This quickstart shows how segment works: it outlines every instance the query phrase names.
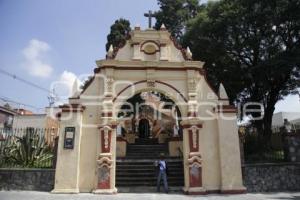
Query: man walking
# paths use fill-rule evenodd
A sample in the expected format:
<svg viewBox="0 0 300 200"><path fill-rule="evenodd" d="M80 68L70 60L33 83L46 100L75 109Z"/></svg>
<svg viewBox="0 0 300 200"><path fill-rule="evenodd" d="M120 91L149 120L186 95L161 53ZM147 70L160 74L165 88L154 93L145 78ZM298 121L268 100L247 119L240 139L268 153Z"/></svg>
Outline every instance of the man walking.
<svg viewBox="0 0 300 200"><path fill-rule="evenodd" d="M168 185L167 178L168 168L167 163L164 158L164 156L162 153L160 156L160 159L157 164L158 175L157 182L157 192L160 192L160 187L161 179L163 180L164 188L165 193L168 193Z"/></svg>

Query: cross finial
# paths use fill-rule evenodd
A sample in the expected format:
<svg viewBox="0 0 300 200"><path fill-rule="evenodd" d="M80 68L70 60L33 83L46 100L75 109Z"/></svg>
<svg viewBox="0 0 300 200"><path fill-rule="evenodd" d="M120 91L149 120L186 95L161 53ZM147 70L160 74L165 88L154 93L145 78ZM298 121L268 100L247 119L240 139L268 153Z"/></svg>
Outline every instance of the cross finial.
<svg viewBox="0 0 300 200"><path fill-rule="evenodd" d="M151 12L153 11L149 10L148 13L143 14L145 15L143 16L148 17L148 27L151 28L152 28L152 17L155 17L155 14Z"/></svg>

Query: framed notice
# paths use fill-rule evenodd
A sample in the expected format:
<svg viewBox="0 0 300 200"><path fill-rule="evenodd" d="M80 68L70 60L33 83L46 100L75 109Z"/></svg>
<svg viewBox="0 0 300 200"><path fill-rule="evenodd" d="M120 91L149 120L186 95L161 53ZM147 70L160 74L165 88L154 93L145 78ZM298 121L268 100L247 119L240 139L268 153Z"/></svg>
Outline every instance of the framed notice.
<svg viewBox="0 0 300 200"><path fill-rule="evenodd" d="M64 143L64 149L72 149L74 148L75 132L75 127L67 127L65 128Z"/></svg>

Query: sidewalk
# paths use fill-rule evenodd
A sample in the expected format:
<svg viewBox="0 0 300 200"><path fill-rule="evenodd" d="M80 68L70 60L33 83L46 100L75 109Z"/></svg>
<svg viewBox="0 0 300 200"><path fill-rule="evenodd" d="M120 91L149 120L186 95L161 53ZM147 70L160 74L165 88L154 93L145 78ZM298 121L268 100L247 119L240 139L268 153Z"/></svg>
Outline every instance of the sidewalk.
<svg viewBox="0 0 300 200"><path fill-rule="evenodd" d="M279 193L257 194L230 195L216 195L194 196L190 196L178 194L161 194L153 193L145 194L127 193L112 195L96 195L88 193L82 194L69 194L71 195L63 194L53 194L45 192L23 191L0 191L0 200L108 200L154 200L197 200L220 200L224 199L229 200L276 200L280 199L289 200L300 200L300 192L294 193Z"/></svg>

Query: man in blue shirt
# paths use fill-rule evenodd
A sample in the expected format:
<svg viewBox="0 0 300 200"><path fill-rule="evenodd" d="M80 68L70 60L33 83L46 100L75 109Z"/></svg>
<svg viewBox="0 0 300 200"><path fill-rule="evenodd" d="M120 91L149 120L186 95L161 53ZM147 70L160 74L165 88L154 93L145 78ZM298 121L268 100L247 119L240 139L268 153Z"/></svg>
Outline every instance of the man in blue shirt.
<svg viewBox="0 0 300 200"><path fill-rule="evenodd" d="M164 190L167 194L168 192L168 185L167 178L168 168L167 163L164 158L164 156L162 153L160 156L160 159L157 164L158 175L157 182L157 192L160 192L160 183L162 178L164 186Z"/></svg>

